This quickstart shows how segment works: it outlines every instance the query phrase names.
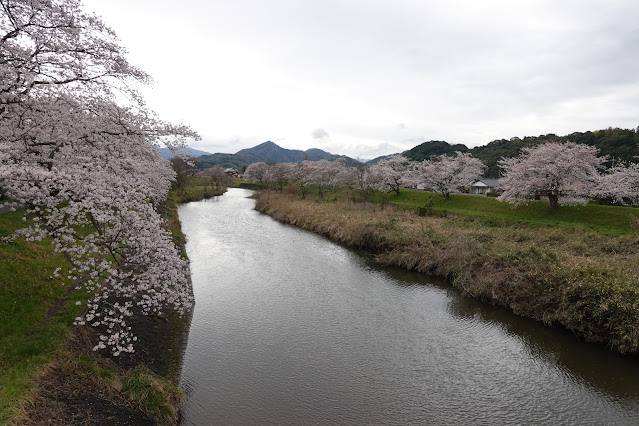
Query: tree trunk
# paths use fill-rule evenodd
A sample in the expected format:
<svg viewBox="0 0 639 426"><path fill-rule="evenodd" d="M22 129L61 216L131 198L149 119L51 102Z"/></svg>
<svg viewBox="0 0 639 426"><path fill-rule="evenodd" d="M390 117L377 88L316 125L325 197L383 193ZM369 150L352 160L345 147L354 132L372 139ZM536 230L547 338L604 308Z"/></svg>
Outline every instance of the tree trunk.
<svg viewBox="0 0 639 426"><path fill-rule="evenodd" d="M548 197L550 202L550 209L552 210L556 210L558 207L559 194L558 193L553 191L548 193Z"/></svg>

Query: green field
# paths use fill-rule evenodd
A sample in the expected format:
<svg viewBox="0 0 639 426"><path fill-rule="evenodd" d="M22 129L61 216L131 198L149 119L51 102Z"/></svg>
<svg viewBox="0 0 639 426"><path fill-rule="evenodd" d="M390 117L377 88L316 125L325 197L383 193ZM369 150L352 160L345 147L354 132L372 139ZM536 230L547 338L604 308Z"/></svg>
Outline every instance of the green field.
<svg viewBox="0 0 639 426"><path fill-rule="evenodd" d="M69 377L68 382L78 385L95 387L106 394L120 394L119 400L129 401L153 418L160 419L161 424L173 424L176 418L175 406L180 393L177 387L139 366L129 372L115 371L98 367L95 360L84 355L78 355L68 348L67 343L72 335L74 319L81 314L87 299L86 292L74 289L72 281L67 278L69 265L63 255L54 251L51 241L47 239L40 242L29 242L22 239L17 239L8 244L0 244L0 362L0 425L14 425L23 424L33 406L32 402L37 398L37 379L53 369ZM9 235L28 224L22 220L23 211L0 213L0 238ZM182 237L174 200L171 196L164 207L167 227L174 235L175 242L179 245ZM59 276L53 276L56 268L60 268Z"/></svg>
<svg viewBox="0 0 639 426"><path fill-rule="evenodd" d="M171 191L171 195L176 203L184 203L193 201L197 201L215 196L222 195L226 190L226 181L217 185L213 183L205 177L193 176L185 176L184 182L180 188L173 188Z"/></svg>
<svg viewBox="0 0 639 426"><path fill-rule="evenodd" d="M513 208L507 203L498 201L494 198L461 194L452 194L449 200L445 201L437 194L423 191L402 189L399 195L385 194L385 201L392 203L404 208L414 209L421 208L428 215L439 216L449 214L479 220L485 226L498 226L504 223L512 224L521 223L537 226L556 226L572 229L592 230L607 235L639 234L639 209L630 207L624 207L589 204L582 206L561 205L557 211L550 211L548 200L532 201L528 204Z"/></svg>
<svg viewBox="0 0 639 426"><path fill-rule="evenodd" d="M79 295L64 296L68 286L65 282L66 274L61 272L60 277L52 277L54 270L59 267L64 270L67 266L67 261L61 254L55 253L49 240L37 243L18 240L8 245L0 244L0 319L0 368L3 372L0 376L0 424L10 424L20 417L23 404L32 397L34 389L33 379L64 350L73 320L79 313L82 307L74 303L80 299ZM0 213L0 236L6 236L26 224L22 220L22 212ZM48 311L56 301L61 309Z"/></svg>

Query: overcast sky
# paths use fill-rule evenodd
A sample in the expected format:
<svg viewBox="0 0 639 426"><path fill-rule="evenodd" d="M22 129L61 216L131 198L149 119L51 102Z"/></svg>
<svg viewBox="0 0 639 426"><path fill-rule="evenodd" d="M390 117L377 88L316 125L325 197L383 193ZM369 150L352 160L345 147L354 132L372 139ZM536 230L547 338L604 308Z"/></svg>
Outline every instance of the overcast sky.
<svg viewBox="0 0 639 426"><path fill-rule="evenodd" d="M129 59L152 76L156 84L144 90L149 106L169 121L184 122L199 132L203 139L190 145L211 152L236 152L270 139L285 148L302 149L314 148L366 159L405 150L427 140L442 140L474 147L497 139L555 133L559 135L611 127L634 128L639 125L639 1L635 0L467 0L179 0L84 0L85 10L97 13L117 34L129 52Z"/></svg>

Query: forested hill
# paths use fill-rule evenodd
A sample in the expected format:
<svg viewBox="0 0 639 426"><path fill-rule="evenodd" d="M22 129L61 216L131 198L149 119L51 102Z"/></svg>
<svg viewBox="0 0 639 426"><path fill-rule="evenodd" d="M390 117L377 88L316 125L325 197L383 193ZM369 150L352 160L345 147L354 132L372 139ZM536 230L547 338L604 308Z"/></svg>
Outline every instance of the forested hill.
<svg viewBox="0 0 639 426"><path fill-rule="evenodd" d="M462 144L456 144L452 145L444 141L427 141L409 150L402 153L401 154L415 161L422 161L426 159L430 159L431 157L446 154L451 154L457 151L462 152L466 152L469 150L467 146ZM399 155L400 153L386 155L380 156L368 161L367 164L371 165L376 164L381 160L386 159L394 155Z"/></svg>
<svg viewBox="0 0 639 426"><path fill-rule="evenodd" d="M355 164L359 162L348 157L332 154L322 150L314 148L305 151L282 148L273 142L268 141L251 148L243 149L234 154L226 154L218 153L199 157L195 159L196 163L200 169L218 165L240 169L252 163L259 162L273 163L282 162L299 162L304 160L317 161L324 159L329 160L333 160L339 158L344 158L350 164Z"/></svg>
<svg viewBox="0 0 639 426"><path fill-rule="evenodd" d="M406 156L416 161L421 161L433 155L449 154L455 151L470 152L472 156L481 160L487 167L485 177L499 177L498 161L503 157L507 158L517 156L522 147L529 147L552 141L582 143L599 148L601 156L610 156L609 166L614 160L615 164L620 161L631 162L639 162L639 134L637 130L631 129L608 128L604 130L572 133L564 136L558 136L554 134L541 135L536 137L527 136L522 139L515 137L508 140L504 139L492 141L486 145L469 149L463 144L452 145L441 141L425 142L403 153Z"/></svg>
<svg viewBox="0 0 639 426"><path fill-rule="evenodd" d="M420 144L402 154L415 161L421 161L430 157L445 154L451 154L456 151L471 153L473 157L480 159L487 167L485 177L499 177L498 161L503 157L507 158L517 156L522 147L529 147L552 141L565 142L569 141L594 146L600 149L600 156L610 156L610 163L622 161L629 162L639 162L639 134L637 130L631 129L608 128L608 129L584 132L576 132L561 137L554 134L497 140L491 142L486 145L470 149L464 144L450 144L444 141L431 141ZM237 169L242 169L254 162L274 163L279 162L299 162L303 160L317 161L322 159L331 160L344 157L349 165L355 165L360 164L357 160L344 156L332 154L319 149L310 149L305 151L282 148L273 142L268 141L251 148L241 150L234 154L225 154L221 153L200 156L194 159L199 168L204 168L220 165ZM372 165L384 156L368 162Z"/></svg>
<svg viewBox="0 0 639 426"><path fill-rule="evenodd" d="M466 152L469 150L467 146L462 144L458 144L452 145L444 141L430 141L421 144L403 153L403 155L415 161L422 161L426 159L430 159L430 157L445 154L451 154L457 151L462 152Z"/></svg>

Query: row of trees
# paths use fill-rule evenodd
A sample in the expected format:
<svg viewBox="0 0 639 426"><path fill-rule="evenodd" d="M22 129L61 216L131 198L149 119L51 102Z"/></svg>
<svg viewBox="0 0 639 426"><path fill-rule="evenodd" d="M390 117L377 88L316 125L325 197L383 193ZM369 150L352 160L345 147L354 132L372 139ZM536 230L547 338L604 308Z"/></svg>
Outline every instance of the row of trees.
<svg viewBox="0 0 639 426"><path fill-rule="evenodd" d="M164 122L148 109L136 88L151 81L148 75L128 62L116 36L98 17L83 12L78 0L0 0L0 190L24 209L31 225L15 234L33 240L51 237L56 249L67 257L71 265L68 275L88 291L87 311L76 323L97 326L102 333L94 349L110 348L114 355L133 350L134 337L127 319L135 314L157 314L167 307L181 313L192 306L192 294L188 280L188 265L179 255L158 213L158 207L166 197L174 173L168 162L159 158L156 147L163 145L176 149L184 146L185 137L198 137L189 127Z"/></svg>
<svg viewBox="0 0 639 426"><path fill-rule="evenodd" d="M608 198L618 203L633 205L639 203L639 164L635 163L627 165L622 163L605 170L603 165L607 160L606 156L598 157L599 149L592 146L570 142L564 143L551 142L531 148L522 148L519 156L513 158L503 159L498 163L504 173L499 186L502 192L498 199L516 205L525 203L535 196L541 194L548 196L551 209L556 209L560 203L569 204L586 204L590 197Z"/></svg>
<svg viewBox="0 0 639 426"><path fill-rule="evenodd" d="M516 206L542 195L548 196L551 209L556 209L560 203L570 204L587 202L590 197L608 198L623 204L639 204L639 164L619 164L607 170L602 170L607 157L599 157L597 148L583 144L550 142L536 147L522 149L519 156L501 160L502 177L499 187L501 194L498 199ZM392 156L370 166L350 167L340 160L330 162L325 160L313 162L267 164L263 163L250 164L245 173L245 178L267 184L277 182L281 188L286 181L299 184L304 197L310 185L316 186L322 199L326 189L338 186L346 186L366 192L387 190L399 193L401 187L420 187L437 192L446 200L452 192L463 191L465 187L481 176L485 168L481 161L466 153L457 152L452 155L440 155L416 163L401 155Z"/></svg>
<svg viewBox="0 0 639 426"><path fill-rule="evenodd" d="M262 162L249 165L244 174L245 179L267 184L276 183L281 187L287 182L295 183L300 187L304 197L310 186L316 187L322 199L327 189L344 186L367 193L388 190L399 194L401 187L423 187L432 189L447 199L451 192L461 191L467 184L480 176L484 167L482 163L468 154L458 152L453 156L443 155L420 162L414 162L401 155L394 155L373 165L357 167L349 166L341 159L333 161L322 160L318 161L303 161L299 163L278 163L270 165Z"/></svg>

